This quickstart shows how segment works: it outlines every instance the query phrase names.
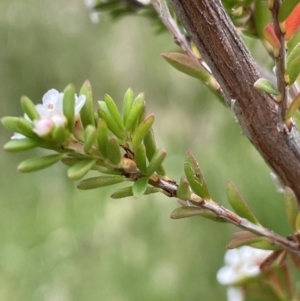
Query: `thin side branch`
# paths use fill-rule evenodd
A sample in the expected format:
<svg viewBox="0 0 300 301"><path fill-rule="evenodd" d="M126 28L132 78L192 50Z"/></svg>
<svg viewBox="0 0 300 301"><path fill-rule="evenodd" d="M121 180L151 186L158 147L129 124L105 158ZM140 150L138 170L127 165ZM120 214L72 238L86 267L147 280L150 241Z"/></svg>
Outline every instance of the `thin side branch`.
<svg viewBox="0 0 300 301"><path fill-rule="evenodd" d="M205 200L194 194L193 193L190 202L199 207L210 210L218 216L218 218L223 219L232 224L242 229L246 230L259 236L266 237L271 240L273 244L293 253L300 255L300 245L297 243L287 239L264 227L256 225L245 219L239 216L233 212L219 204L214 202L209 202ZM153 186L161 188L169 197L176 197L177 193L177 184L157 177L149 182Z"/></svg>

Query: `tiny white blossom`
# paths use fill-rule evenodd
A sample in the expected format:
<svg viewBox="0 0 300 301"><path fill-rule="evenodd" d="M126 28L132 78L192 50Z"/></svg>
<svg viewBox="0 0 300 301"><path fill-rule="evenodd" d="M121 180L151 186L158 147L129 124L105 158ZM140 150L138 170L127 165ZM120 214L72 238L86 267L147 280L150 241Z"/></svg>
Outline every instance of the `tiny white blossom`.
<svg viewBox="0 0 300 301"><path fill-rule="evenodd" d="M223 285L233 285L247 277L253 277L259 275L260 273L259 265L270 255L272 251L269 251L252 248L248 246L244 246L237 249L228 250L225 255L225 266L220 269L217 274L217 280Z"/></svg>
<svg viewBox="0 0 300 301"><path fill-rule="evenodd" d="M35 106L40 118L32 123L35 125L33 130L39 137L44 137L51 133L52 129L56 127L66 126L67 120L63 113L63 100L64 94L54 89L52 89L45 93L42 99L42 104L38 104ZM86 100L85 94L78 97L75 93L75 100L74 113L76 117L84 105ZM25 136L16 132L10 139L21 139L25 138ZM30 121L27 115L25 113L25 118Z"/></svg>
<svg viewBox="0 0 300 301"><path fill-rule="evenodd" d="M242 289L238 287L228 287L227 290L227 300L230 301L243 301L244 299L244 293Z"/></svg>
<svg viewBox="0 0 300 301"><path fill-rule="evenodd" d="M43 137L44 137L51 133L52 130L54 126L54 123L49 119L40 119L42 120L38 120L34 121L34 128L33 130L38 136Z"/></svg>

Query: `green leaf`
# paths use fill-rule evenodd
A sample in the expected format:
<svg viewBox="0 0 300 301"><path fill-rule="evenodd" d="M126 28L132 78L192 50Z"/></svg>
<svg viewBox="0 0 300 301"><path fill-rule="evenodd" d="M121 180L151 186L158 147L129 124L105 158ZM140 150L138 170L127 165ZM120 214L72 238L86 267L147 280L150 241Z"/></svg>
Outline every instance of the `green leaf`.
<svg viewBox="0 0 300 301"><path fill-rule="evenodd" d="M211 79L211 76L209 72L196 60L191 58L185 54L179 53L167 52L169 53L162 53L161 56L171 65L176 69L188 75L201 80L202 81L207 81Z"/></svg>
<svg viewBox="0 0 300 301"><path fill-rule="evenodd" d="M280 93L270 81L264 78L259 78L254 84L254 86L257 90L265 92L271 94L276 95L280 95Z"/></svg>
<svg viewBox="0 0 300 301"><path fill-rule="evenodd" d="M125 138L125 134L124 132L118 125L111 115L110 115L101 108L102 109L98 110L99 117L100 117L105 120L106 124L110 131L120 139L122 140Z"/></svg>
<svg viewBox="0 0 300 301"><path fill-rule="evenodd" d="M97 139L98 147L102 155L106 158L107 156L107 145L109 138L108 132L108 128L106 122L102 119L100 119L98 123L97 132Z"/></svg>
<svg viewBox="0 0 300 301"><path fill-rule="evenodd" d="M35 148L41 145L44 142L41 140L36 140L28 138L22 138L24 139L19 139L11 140L4 145L4 150L11 152L14 152L23 151Z"/></svg>
<svg viewBox="0 0 300 301"><path fill-rule="evenodd" d="M95 177L84 180L80 182L77 186L79 189L84 190L93 189L107 186L112 185L126 181L130 181L131 180L124 177L118 176L98 176L100 177Z"/></svg>
<svg viewBox="0 0 300 301"><path fill-rule="evenodd" d="M147 118L143 120L143 122L139 124L132 136L132 146L134 151L136 151L139 146L140 145L152 126L154 122L154 115L152 114L147 117Z"/></svg>
<svg viewBox="0 0 300 301"><path fill-rule="evenodd" d="M132 186L128 187L122 188L118 190L111 195L111 198L116 199L123 198L131 196L133 196ZM153 194L153 193L162 192L162 189L157 187L147 187L145 192L144 195Z"/></svg>
<svg viewBox="0 0 300 301"><path fill-rule="evenodd" d="M287 120L291 118L300 106L300 92L291 103L286 113L285 119Z"/></svg>
<svg viewBox="0 0 300 301"><path fill-rule="evenodd" d="M145 94L142 92L143 93L139 93L136 97L133 102L133 106L139 103L140 103L144 102L145 98Z"/></svg>
<svg viewBox="0 0 300 301"><path fill-rule="evenodd" d="M104 98L105 102L110 113L110 114L115 121L118 125L120 129L124 130L124 125L119 111L114 101L110 96L106 94Z"/></svg>
<svg viewBox="0 0 300 301"><path fill-rule="evenodd" d="M299 232L300 234L300 211L298 211L295 222L295 228L298 234Z"/></svg>
<svg viewBox="0 0 300 301"><path fill-rule="evenodd" d="M290 48L288 49L289 51L288 50L287 63L287 70L289 70L291 64L294 60L300 56L300 43L297 43L295 47L290 50ZM287 73L289 73L288 71Z"/></svg>
<svg viewBox="0 0 300 301"><path fill-rule="evenodd" d="M89 125L94 125L95 127L94 110L93 102L92 89L91 84L89 80L86 80L80 90L79 95L84 95L86 96L86 100L85 103L80 112L81 120L82 123L84 127L87 127Z"/></svg>
<svg viewBox="0 0 300 301"><path fill-rule="evenodd" d="M80 161L69 168L67 174L68 172L68 177L72 179L73 180L78 180L82 178L85 174L93 168L97 161L97 159L82 159L84 160L80 160Z"/></svg>
<svg viewBox="0 0 300 301"><path fill-rule="evenodd" d="M22 96L21 99L21 103L23 110L32 121L40 118L39 114L36 109L35 105L28 97L24 96Z"/></svg>
<svg viewBox="0 0 300 301"><path fill-rule="evenodd" d="M120 146L116 138L114 137L112 137L108 140L106 152L108 158L113 164L118 165L120 162L122 157L120 149Z"/></svg>
<svg viewBox="0 0 300 301"><path fill-rule="evenodd" d="M63 143L67 138L70 135L69 130L62 126L58 126L60 127L56 127L52 133L52 137L55 142L59 144Z"/></svg>
<svg viewBox="0 0 300 301"><path fill-rule="evenodd" d="M163 149L157 149L150 162L149 163L149 164L146 171L146 175L150 177L161 165L167 154L165 150Z"/></svg>
<svg viewBox="0 0 300 301"><path fill-rule="evenodd" d="M33 132L34 127L32 123L24 118L18 117L14 117L6 116L8 117L3 117L1 120L2 124L8 129L14 132L20 133L30 138L35 138L39 137Z"/></svg>
<svg viewBox="0 0 300 301"><path fill-rule="evenodd" d="M266 1L256 1L254 7L253 17L257 34L259 38L259 39L264 40L264 29L268 23L272 22L269 9L267 5Z"/></svg>
<svg viewBox="0 0 300 301"><path fill-rule="evenodd" d="M51 155L28 159L20 163L18 167L18 170L22 172L31 172L43 169L52 165L56 163L61 160L64 156L64 154L53 154Z"/></svg>
<svg viewBox="0 0 300 301"><path fill-rule="evenodd" d="M181 179L177 189L177 197L182 200L189 200L191 197L191 193L189 184L186 178L185 177L181 177Z"/></svg>
<svg viewBox="0 0 300 301"><path fill-rule="evenodd" d="M85 128L84 135L84 151L85 153L89 153L92 148L93 145L97 138L97 130L93 125L89 125Z"/></svg>
<svg viewBox="0 0 300 301"><path fill-rule="evenodd" d="M151 128L146 135L144 139L144 142L146 150L146 154L148 161L151 161L152 158L155 153L156 149L156 143L155 141L153 129Z"/></svg>
<svg viewBox="0 0 300 301"><path fill-rule="evenodd" d="M68 121L68 127L70 132L72 133L74 129L75 119L75 87L73 84L69 84L65 89L64 91L63 102L63 113L66 118Z"/></svg>
<svg viewBox="0 0 300 301"><path fill-rule="evenodd" d="M297 5L298 3L299 5L299 0L286 0L282 2L279 9L278 18L280 22L284 22L288 17Z"/></svg>
<svg viewBox="0 0 300 301"><path fill-rule="evenodd" d="M174 219L178 219L195 216L201 216L208 219L218 222L225 222L227 221L217 216L216 214L209 210L196 207L180 207L178 208L177 208L171 213L170 218Z"/></svg>
<svg viewBox="0 0 300 301"><path fill-rule="evenodd" d="M293 231L297 230L296 229L296 222L297 216L299 212L299 208L298 208L296 196L290 188L286 187L285 190L284 200L286 213L287 213L288 220Z"/></svg>
<svg viewBox="0 0 300 301"><path fill-rule="evenodd" d="M189 150L186 154L185 158L184 167L185 174L191 187L194 192L195 193L202 198L208 201L211 201L211 197L206 184L200 168L198 163L195 158Z"/></svg>
<svg viewBox="0 0 300 301"><path fill-rule="evenodd" d="M227 189L226 189L228 201L234 210L239 216L244 218L257 225L261 225L257 219L250 209L249 207L239 192L231 181L229 181L227 185Z"/></svg>
<svg viewBox="0 0 300 301"><path fill-rule="evenodd" d="M123 119L124 125L127 121L128 117L130 111L132 107L133 101L133 93L132 89L129 88L126 92L124 96L123 103Z"/></svg>
<svg viewBox="0 0 300 301"><path fill-rule="evenodd" d="M145 107L145 101L140 101L134 104L133 105L128 115L128 117L125 122L125 127L126 131L134 131L134 126L141 116Z"/></svg>
<svg viewBox="0 0 300 301"><path fill-rule="evenodd" d="M145 174L146 172L147 167L146 164L146 152L144 144L140 144L137 149L135 155L135 161L137 166L141 172Z"/></svg>
<svg viewBox="0 0 300 301"><path fill-rule="evenodd" d="M233 238L226 247L228 248L226 249L232 249L240 247L245 245L260 249L269 250L278 250L281 248L280 247L273 244L271 240L266 237L259 236L255 234L251 233L247 231L241 231L233 234Z"/></svg>
<svg viewBox="0 0 300 301"><path fill-rule="evenodd" d="M132 190L134 198L138 198L144 194L147 188L149 179L150 178L144 177L142 178L141 178L136 181L135 182L132 187Z"/></svg>
<svg viewBox="0 0 300 301"><path fill-rule="evenodd" d="M299 56L292 60L287 68L286 73L288 74L289 78L289 86L291 86L297 79L299 75L300 71L300 54Z"/></svg>

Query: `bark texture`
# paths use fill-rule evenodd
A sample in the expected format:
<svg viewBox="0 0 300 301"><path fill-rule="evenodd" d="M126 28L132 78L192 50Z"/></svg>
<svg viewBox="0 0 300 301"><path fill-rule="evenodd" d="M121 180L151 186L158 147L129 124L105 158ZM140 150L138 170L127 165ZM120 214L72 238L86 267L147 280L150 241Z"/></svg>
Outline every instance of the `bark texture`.
<svg viewBox="0 0 300 301"><path fill-rule="evenodd" d="M257 65L237 33L235 28L223 7L220 0L169 0L179 19L197 46L206 62L220 85L227 99L234 101L234 111L244 133L285 185L291 188L297 197L299 204L300 196L300 141L298 132L294 127L289 133L277 130L280 123L278 112L278 106L270 95L258 91L253 88L254 82L261 77Z"/></svg>

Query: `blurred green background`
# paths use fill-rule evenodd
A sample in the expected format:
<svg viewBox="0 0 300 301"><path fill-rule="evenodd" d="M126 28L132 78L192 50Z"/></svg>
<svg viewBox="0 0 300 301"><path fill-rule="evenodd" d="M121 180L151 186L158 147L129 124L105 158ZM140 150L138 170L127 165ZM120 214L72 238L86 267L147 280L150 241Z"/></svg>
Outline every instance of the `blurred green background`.
<svg viewBox="0 0 300 301"><path fill-rule="evenodd" d="M136 200L132 198L113 200L108 198L114 187L89 192L76 190L76 184L67 178L65 165L60 164L36 173L25 175L17 172L16 167L23 159L42 154L42 149L13 155L0 150L0 300L68 301L73 300L113 300L117 301L142 300L226 300L225 291L216 281L216 272L223 264L223 254L235 227L216 223L199 218L172 220L168 216L177 207L176 200L162 196L146 196ZM230 178L238 187L264 225L284 235L290 232L283 210L283 196L275 190L269 175L270 170L244 136L230 111L218 102L201 83L180 73L166 64L160 56L161 52L177 49L168 33L156 35L150 21L137 16L114 22L106 15L101 15L99 24L92 23L89 14L82 1L52 0L0 0L0 106L1 116L22 114L19 99L24 93L37 103L41 101L43 94L51 88L61 90L72 81L79 89L86 78L92 82L95 100L103 99L103 94L108 93L120 104L125 90L131 86L136 94L145 91L149 113L156 114L155 128L158 145L167 148L169 155L166 160L166 168L170 176L178 180L183 173L183 160L186 150L190 149L199 161L214 199L228 207L225 192L226 182ZM2 145L9 140L12 133L0 126L0 141ZM254 51L262 53L256 45ZM261 56L259 60L264 61L267 56Z"/></svg>

